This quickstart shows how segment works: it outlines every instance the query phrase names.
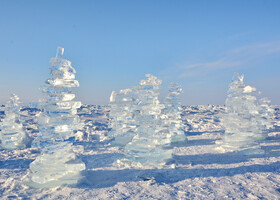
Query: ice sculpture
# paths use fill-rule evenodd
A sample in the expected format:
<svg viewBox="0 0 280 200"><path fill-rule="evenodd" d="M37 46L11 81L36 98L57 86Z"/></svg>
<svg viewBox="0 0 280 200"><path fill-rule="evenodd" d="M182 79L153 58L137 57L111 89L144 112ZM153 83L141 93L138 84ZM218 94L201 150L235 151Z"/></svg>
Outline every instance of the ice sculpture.
<svg viewBox="0 0 280 200"><path fill-rule="evenodd" d="M142 80L139 86L133 89L138 98L137 103L138 104L137 109L139 113L135 118L138 124L138 127L136 131L136 136L132 140L132 141L125 146L125 151L128 157L133 160L147 165L157 165L165 163L166 160L172 157L172 149L165 149L165 146L168 146L171 141L171 135L166 132L165 131L162 124L162 109L164 109L164 105L160 103L158 99L159 91L160 86L162 81L156 77L150 74L146 74L147 80Z"/></svg>
<svg viewBox="0 0 280 200"><path fill-rule="evenodd" d="M136 128L137 128L136 124L135 115L137 111L136 110L137 106L136 105L134 97L133 99L133 94L131 89L126 89L124 90L120 90L119 94L114 91L113 91L110 98L110 114L109 112L110 120L109 126L112 130L108 133L109 137L114 138L113 142L112 140L112 145L122 147L129 143L136 134Z"/></svg>
<svg viewBox="0 0 280 200"><path fill-rule="evenodd" d="M270 103L271 101L267 98L263 98L258 100L259 108L260 118L261 116L260 124L261 122L263 126L263 130L268 130L273 128L273 119L275 114L275 110L272 108L271 109Z"/></svg>
<svg viewBox="0 0 280 200"><path fill-rule="evenodd" d="M24 133L23 127L20 121L20 113L19 115L20 107L20 103L18 95L12 94L10 99L7 103L5 107L5 117L0 124L0 147L1 147L5 149L22 149L27 147L25 146L29 143L30 139L25 132Z"/></svg>
<svg viewBox="0 0 280 200"><path fill-rule="evenodd" d="M74 140L74 131L81 128L82 124L80 122L79 118L76 114L78 109L81 105L81 101L73 101L76 95L72 93L72 87L79 87L79 82L75 78L75 70L71 65L71 61L61 58L65 48L58 47L56 57L52 58L51 59L50 73L52 77L45 82L46 84L42 90L45 95L45 98L41 106L43 110L42 114L38 117L40 136L33 142L32 146L41 148L41 155L37 157L35 161L30 164L30 172L29 181L27 184L33 187L52 187L64 184L76 184L81 177L80 172L85 169L85 164L78 159L73 151L72 144Z"/></svg>
<svg viewBox="0 0 280 200"><path fill-rule="evenodd" d="M260 148L259 142L265 139L267 135L267 129L270 128L270 119L269 119L266 111L267 107L265 101L261 106L258 102L258 98L257 98L260 93L254 87L244 84L244 76L242 75L240 76L236 73L233 78L233 80L229 87L228 94L225 104L225 113L221 115L221 121L223 128L224 126L225 133L224 137L221 141L217 141L217 144L220 144L220 148L224 150L235 151L241 151L247 154L251 154L264 153Z"/></svg>
<svg viewBox="0 0 280 200"><path fill-rule="evenodd" d="M187 138L186 138L184 130L185 130L185 126L181 118L181 105L179 100L178 97L183 91L181 87L176 83L175 82L171 82L169 88L169 93L167 97L165 99L165 107L164 112L165 116L164 125L166 129L170 132L171 136L171 143L176 144L182 144L186 142Z"/></svg>

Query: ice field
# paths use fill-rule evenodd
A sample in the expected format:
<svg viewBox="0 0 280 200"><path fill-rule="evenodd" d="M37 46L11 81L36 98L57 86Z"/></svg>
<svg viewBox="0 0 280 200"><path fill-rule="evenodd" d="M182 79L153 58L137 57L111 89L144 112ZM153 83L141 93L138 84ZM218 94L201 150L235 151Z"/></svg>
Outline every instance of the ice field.
<svg viewBox="0 0 280 200"><path fill-rule="evenodd" d="M1 107L0 136L0 194L2 199L196 199L278 199L280 195L279 163L280 159L280 115L279 106L271 106L268 99L260 99L257 89L244 83L244 76L236 73L229 87L227 98L224 106L203 105L197 106L181 106L179 96L183 89L176 83L170 83L168 94L163 101L159 99L161 80L150 74L146 74L146 79L140 81L138 85L130 88L112 92L108 105L83 105L81 101L76 101L72 88L79 87L79 82L75 78L75 70L70 61L63 58L64 48L58 46L56 57L51 58L50 76L41 88L44 97L39 103L22 106L18 96L12 95L9 101Z"/></svg>
<svg viewBox="0 0 280 200"><path fill-rule="evenodd" d="M83 105L78 111L81 121L85 123L85 127L76 133L77 140L74 144L76 154L86 165L86 169L83 173L83 178L77 186L61 186L47 189L33 189L23 184L29 169L29 164L40 154L38 148L30 148L23 150L0 150L0 193L1 199L280 199L280 177L279 173L280 163L280 137L279 106L271 106L276 112L273 120L274 129L270 131L268 138L261 143L261 148L266 153L258 155L244 155L238 152L224 153L217 151L215 141L221 139L222 132L217 115L224 112L224 106L201 105L197 106L183 106L182 118L185 124L188 143L183 146L174 146L174 152L172 158L165 165L158 169L136 164L127 165L124 161L124 152L116 147L110 147L111 140L107 138L108 128L108 106L101 106ZM33 120L34 116L39 115L41 111L31 106L25 106L20 112L24 119L23 127L31 138L35 138L38 133L37 127Z"/></svg>
<svg viewBox="0 0 280 200"><path fill-rule="evenodd" d="M280 25L280 0L233 1L174 1L71 1L61 0L57 1L0 1L0 66L1 71L0 86L0 200L201 200L280 200Z"/></svg>

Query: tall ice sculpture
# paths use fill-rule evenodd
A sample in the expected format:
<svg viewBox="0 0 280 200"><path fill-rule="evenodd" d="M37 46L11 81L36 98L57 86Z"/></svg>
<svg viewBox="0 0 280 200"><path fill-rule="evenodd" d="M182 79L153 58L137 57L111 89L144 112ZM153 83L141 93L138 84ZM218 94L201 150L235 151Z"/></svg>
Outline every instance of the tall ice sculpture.
<svg viewBox="0 0 280 200"><path fill-rule="evenodd" d="M162 110L164 109L164 105L160 103L158 99L159 93L159 88L162 81L156 77L150 74L146 74L147 80L140 81L140 86L133 89L138 98L137 103L138 110L139 114L135 116L138 126L136 130L136 136L132 140L132 141L125 146L125 151L127 155L130 159L143 164L148 165L156 166L164 163L172 157L172 149L165 149L165 147L169 145L171 141L171 136L169 132L165 132L162 122Z"/></svg>
<svg viewBox="0 0 280 200"><path fill-rule="evenodd" d="M259 142L265 139L267 135L267 130L272 127L270 116L272 115L272 109L267 105L268 101L262 100L261 103L258 99L259 92L254 87L244 84L244 75L239 76L236 72L229 87L228 94L225 104L225 113L221 115L221 123L224 129L225 133L224 138L220 141L215 142L221 146L217 148L221 150L236 151L240 151L246 154L258 154L263 152L260 148Z"/></svg>
<svg viewBox="0 0 280 200"><path fill-rule="evenodd" d="M20 121L20 107L19 103L20 103L18 95L12 94L10 99L7 103L5 107L5 117L0 123L0 147L6 149L21 149L26 148L26 146L30 141L30 139L26 134L23 129L23 127Z"/></svg>
<svg viewBox="0 0 280 200"><path fill-rule="evenodd" d="M183 92L182 88L176 83L175 82L171 82L169 86L169 93L165 100L164 104L165 106L164 112L165 116L164 125L171 135L171 143L174 144L184 144L187 140L186 136L185 135L185 126L181 118L181 105L178 96L179 95Z"/></svg>
<svg viewBox="0 0 280 200"><path fill-rule="evenodd" d="M50 69L51 78L45 81L45 85L42 89L45 96L42 106L43 112L38 118L39 130L40 134L33 142L32 146L35 147L41 148L41 155L36 158L35 161L30 164L30 172L27 184L31 186L40 188L45 187L53 187L65 184L76 184L81 177L81 173L85 168L85 164L77 158L73 150L72 144L75 138L74 135L74 131L81 128L84 124L81 124L76 110L81 106L81 101L74 101L75 96L72 92L72 87L79 87L79 82L75 78L76 71L71 65L71 61L61 58L65 48L58 47L56 57L50 59L51 64Z"/></svg>
<svg viewBox="0 0 280 200"><path fill-rule="evenodd" d="M123 147L132 140L135 135L136 135L137 124L135 117L137 110L136 112L137 107L135 98L133 97L133 93L131 89L127 89L123 90L120 90L118 93L114 91L111 93L110 102L110 114L109 112L110 120L109 126L112 130L108 133L109 137L113 138L114 139L111 143L115 146Z"/></svg>

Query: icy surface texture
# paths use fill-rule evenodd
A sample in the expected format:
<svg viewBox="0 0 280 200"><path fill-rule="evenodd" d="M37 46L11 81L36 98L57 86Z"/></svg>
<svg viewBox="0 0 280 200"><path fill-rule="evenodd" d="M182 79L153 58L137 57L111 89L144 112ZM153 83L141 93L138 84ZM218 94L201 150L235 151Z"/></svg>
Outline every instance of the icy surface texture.
<svg viewBox="0 0 280 200"><path fill-rule="evenodd" d="M136 130L137 126L135 118L137 108L135 99L133 98L133 94L131 89L124 89L126 90L121 90L117 93L118 92L113 91L110 98L110 114L109 112L110 121L109 126L112 130L108 133L109 137L114 138L113 142L112 140L112 145L122 147L129 143L136 134Z"/></svg>
<svg viewBox="0 0 280 200"><path fill-rule="evenodd" d="M223 149L234 151L243 151L247 154L262 153L262 150L260 149L259 142L265 139L267 135L267 129L271 128L272 124L270 118L273 112L268 105L268 100L262 100L260 105L258 99L259 92L254 87L250 86L244 84L244 75L239 76L236 72L229 87L228 94L225 105L225 113L221 115L221 122L223 127L225 131L225 135L222 141L218 141Z"/></svg>
<svg viewBox="0 0 280 200"><path fill-rule="evenodd" d="M171 141L173 144L184 143L186 142L185 130L185 126L181 118L182 110L179 98L178 97L183 91L181 87L176 83L172 81L169 87L169 93L167 97L165 99L165 107L164 112L165 116L164 125L166 129L170 132L171 136Z"/></svg>
<svg viewBox="0 0 280 200"><path fill-rule="evenodd" d="M261 118L260 122L263 126L264 131L268 131L266 130L270 129L274 128L273 123L273 119L275 115L275 111L270 105L270 100L267 98L263 98L258 100L259 108L259 113Z"/></svg>
<svg viewBox="0 0 280 200"><path fill-rule="evenodd" d="M26 134L23 129L23 127L20 121L20 104L19 98L16 94L12 94L10 99L7 103L5 107L5 117L0 123L0 146L5 149L21 149L26 148L26 146L29 142L29 138Z"/></svg>
<svg viewBox="0 0 280 200"><path fill-rule="evenodd" d="M160 103L158 99L159 91L160 86L162 81L156 77L150 74L146 74L147 80L143 80L140 82L140 86L136 87L133 89L138 98L137 101L137 109L139 113L135 118L138 124L138 128L136 130L136 135L131 142L126 145L125 150L129 158L138 162L144 163L148 165L156 165L164 163L168 159L172 157L172 149L165 149L164 147L169 145L171 141L171 135L164 128L162 122L162 110L164 109L164 105Z"/></svg>
<svg viewBox="0 0 280 200"><path fill-rule="evenodd" d="M224 106L208 105L197 105L195 106L182 106L182 118L185 124L186 124L185 131L190 135L201 133L209 132L210 129L213 132L219 132L222 130L221 125L220 123L216 123L220 121L219 113L224 112Z"/></svg>
<svg viewBox="0 0 280 200"><path fill-rule="evenodd" d="M78 110L78 114L80 118L81 122L83 122L84 126L83 129L76 132L76 142L82 142L82 141L96 144L96 142L108 141L108 120L109 106L89 105L87 105L83 104Z"/></svg>
<svg viewBox="0 0 280 200"><path fill-rule="evenodd" d="M28 184L34 187L52 187L63 184L75 184L79 180L81 171L85 169L85 164L78 160L72 150L72 144L74 140L74 131L81 128L82 125L77 114L77 108L81 107L81 102L72 100L76 97L71 91L72 87L78 87L79 83L75 78L75 69L71 66L71 62L62 58L61 59L64 49L58 46L57 56L50 60L51 64L50 71L52 77L46 81L46 84L43 88L45 98L41 105L43 112L38 118L39 130L40 134L33 143L33 147L37 147L41 148L41 154L35 161L30 164L30 180Z"/></svg>
<svg viewBox="0 0 280 200"><path fill-rule="evenodd" d="M31 173L27 185L34 187L34 188L53 187L59 186L63 184L72 185L77 183L81 177L81 171L85 170L85 164L78 159L77 159L75 154L72 149L72 144L69 142L57 142L44 148L42 154L35 159L35 161L30 164L30 169Z"/></svg>

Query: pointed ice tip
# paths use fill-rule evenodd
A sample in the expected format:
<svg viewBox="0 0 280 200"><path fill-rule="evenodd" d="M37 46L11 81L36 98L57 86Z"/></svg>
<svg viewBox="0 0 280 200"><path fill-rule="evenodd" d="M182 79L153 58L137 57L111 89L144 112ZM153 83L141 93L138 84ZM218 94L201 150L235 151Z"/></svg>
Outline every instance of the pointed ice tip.
<svg viewBox="0 0 280 200"><path fill-rule="evenodd" d="M116 93L115 91L112 91L110 98L110 102L114 102L115 101Z"/></svg>
<svg viewBox="0 0 280 200"><path fill-rule="evenodd" d="M59 46L58 45L57 50L56 57L62 57L64 52L64 48Z"/></svg>
<svg viewBox="0 0 280 200"><path fill-rule="evenodd" d="M21 102L19 101L19 97L15 94L11 94L10 98L10 102L17 103Z"/></svg>
<svg viewBox="0 0 280 200"><path fill-rule="evenodd" d="M12 99L19 99L19 98L16 94L12 93L10 97Z"/></svg>
<svg viewBox="0 0 280 200"><path fill-rule="evenodd" d="M232 79L233 81L238 80L238 81L243 82L244 80L244 74L239 75L239 73L237 72L235 72L233 78Z"/></svg>

